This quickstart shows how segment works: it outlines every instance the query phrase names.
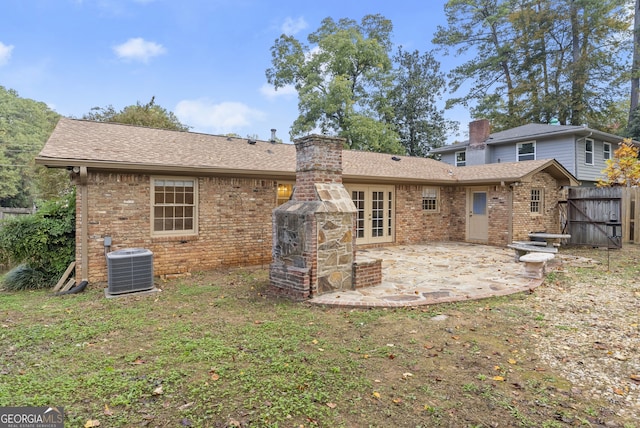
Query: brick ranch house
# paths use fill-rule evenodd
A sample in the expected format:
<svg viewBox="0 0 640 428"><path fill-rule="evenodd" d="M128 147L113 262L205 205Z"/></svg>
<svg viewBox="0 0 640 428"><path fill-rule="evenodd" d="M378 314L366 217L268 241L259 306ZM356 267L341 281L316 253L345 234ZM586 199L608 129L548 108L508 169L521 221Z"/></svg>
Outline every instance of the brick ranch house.
<svg viewBox="0 0 640 428"><path fill-rule="evenodd" d="M269 265L273 260L273 210L288 201L296 179L296 145L246 139L62 118L36 159L37 163L52 168L66 168L77 188L76 247L76 278L96 282L107 281L107 269L105 239L112 241L110 249L145 248L154 253L154 274L164 276L187 274L194 271L246 265ZM554 159L460 167L429 159L358 151L342 150L342 181L356 208L354 234L357 248L442 241L456 241L505 246L513 240L526 239L529 231L559 232L559 202L562 187L578 185L575 178ZM309 136L304 139L331 139L323 136Z"/></svg>

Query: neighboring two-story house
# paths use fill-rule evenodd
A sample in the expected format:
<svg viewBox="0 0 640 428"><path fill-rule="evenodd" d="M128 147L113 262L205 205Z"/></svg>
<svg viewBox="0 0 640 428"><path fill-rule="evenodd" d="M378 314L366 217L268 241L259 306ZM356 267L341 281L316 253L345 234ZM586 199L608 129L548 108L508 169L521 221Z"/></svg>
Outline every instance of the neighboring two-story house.
<svg viewBox="0 0 640 428"><path fill-rule="evenodd" d="M470 123L469 140L464 142L445 146L432 150L431 154L438 155L443 162L457 166L467 166L484 164L546 159L554 159L562 165L585 186L593 186L602 175L602 171L606 166L606 160L611 159L622 137L582 126L553 125L545 124L529 124L491 134L489 121L484 119Z"/></svg>

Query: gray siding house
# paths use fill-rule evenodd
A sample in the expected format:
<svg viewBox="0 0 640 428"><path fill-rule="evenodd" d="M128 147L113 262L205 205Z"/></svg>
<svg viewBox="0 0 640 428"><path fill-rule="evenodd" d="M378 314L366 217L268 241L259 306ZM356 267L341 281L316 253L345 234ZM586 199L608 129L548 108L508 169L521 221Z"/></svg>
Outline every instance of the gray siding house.
<svg viewBox="0 0 640 428"><path fill-rule="evenodd" d="M432 150L430 154L437 155L443 162L456 166L467 166L491 163L516 162L528 160L555 159L580 181L583 186L592 186L603 176L602 171L606 166L606 160L611 159L623 137L581 126L554 125L542 124L529 124L495 133L490 133L490 123L486 120L479 120L470 123L469 140L464 142L445 146Z"/></svg>

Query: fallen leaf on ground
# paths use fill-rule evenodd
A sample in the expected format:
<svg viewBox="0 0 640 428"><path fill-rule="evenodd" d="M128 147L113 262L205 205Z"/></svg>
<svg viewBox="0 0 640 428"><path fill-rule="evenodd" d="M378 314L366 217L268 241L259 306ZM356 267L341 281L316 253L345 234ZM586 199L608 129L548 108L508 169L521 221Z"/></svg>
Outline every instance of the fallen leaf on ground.
<svg viewBox="0 0 640 428"><path fill-rule="evenodd" d="M88 421L84 424L84 428L91 428L98 427L100 426L100 422L97 420L86 420Z"/></svg>
<svg viewBox="0 0 640 428"><path fill-rule="evenodd" d="M161 384L160 386L159 386L153 390L153 395L162 395L163 393L163 389Z"/></svg>
<svg viewBox="0 0 640 428"><path fill-rule="evenodd" d="M326 403L326 404L329 408L333 409L337 407L337 404L333 403Z"/></svg>
<svg viewBox="0 0 640 428"><path fill-rule="evenodd" d="M193 402L188 402L190 403L183 404L183 405L178 407L179 410L184 410L190 407L195 403Z"/></svg>
<svg viewBox="0 0 640 428"><path fill-rule="evenodd" d="M495 381L504 381L505 379L504 377L500 376L494 376L492 379Z"/></svg>
<svg viewBox="0 0 640 428"><path fill-rule="evenodd" d="M104 409L104 415L108 416L112 416L113 414L113 413L110 408L109 408L107 404L105 404Z"/></svg>
<svg viewBox="0 0 640 428"><path fill-rule="evenodd" d="M372 394L375 398L380 399L381 396L379 392L373 392L373 394Z"/></svg>

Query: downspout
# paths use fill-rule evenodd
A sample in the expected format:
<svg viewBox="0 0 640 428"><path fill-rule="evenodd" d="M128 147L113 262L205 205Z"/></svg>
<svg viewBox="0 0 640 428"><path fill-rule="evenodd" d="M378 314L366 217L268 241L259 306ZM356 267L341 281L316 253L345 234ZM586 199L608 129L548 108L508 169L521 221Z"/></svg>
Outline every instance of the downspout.
<svg viewBox="0 0 640 428"><path fill-rule="evenodd" d="M82 281L88 281L88 175L86 166L80 166L80 180L81 202L81 217L81 261Z"/></svg>

